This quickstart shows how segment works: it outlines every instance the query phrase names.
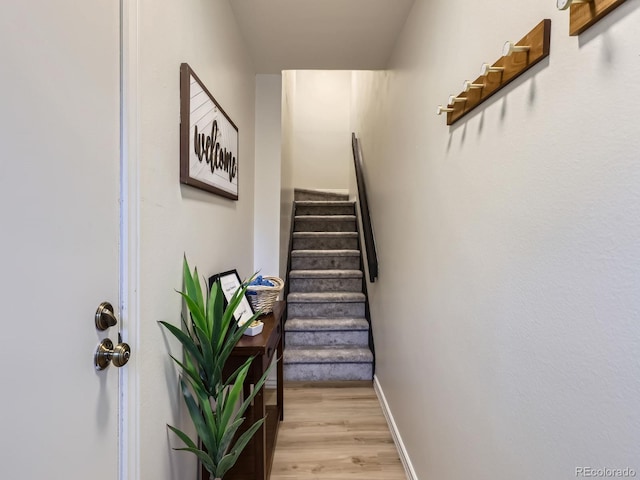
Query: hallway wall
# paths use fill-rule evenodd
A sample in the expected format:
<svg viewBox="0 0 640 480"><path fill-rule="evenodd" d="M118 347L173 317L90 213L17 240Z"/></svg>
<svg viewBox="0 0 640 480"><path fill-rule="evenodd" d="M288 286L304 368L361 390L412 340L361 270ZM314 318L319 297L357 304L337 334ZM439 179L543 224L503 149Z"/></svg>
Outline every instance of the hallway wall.
<svg viewBox="0 0 640 480"><path fill-rule="evenodd" d="M282 148L281 157L281 192L280 199L281 203L280 210L280 278L286 279L287 267L288 251L290 239L290 233L292 218L292 203L294 198L293 161L293 98L295 95L295 71L282 71L282 104L281 109L282 115L281 144Z"/></svg>
<svg viewBox="0 0 640 480"><path fill-rule="evenodd" d="M178 2L167 0L140 0L139 18L140 166L140 325L138 350L134 350L134 360L139 371L139 411L140 479L179 480L196 478L196 458L191 454L170 450L182 444L166 427L167 423L190 431L190 421L178 388L176 371L168 355L168 349L179 355L182 349L158 326L157 321L164 320L179 324L182 303L176 291L182 288L182 258L184 253L203 276L236 268L242 277L250 275L254 267L254 167L255 77L252 63L238 30L234 16L227 0L185 0ZM235 201L179 184L179 67L181 62L188 62L239 129L239 201Z"/></svg>
<svg viewBox="0 0 640 480"><path fill-rule="evenodd" d="M350 184L350 173L352 169L351 139L351 94L352 76L351 71L298 70L283 71L282 146L281 210L280 215L281 234L280 247L280 272L282 279L286 274L286 265L288 253L293 195L293 190L297 188L347 191Z"/></svg>
<svg viewBox="0 0 640 480"><path fill-rule="evenodd" d="M419 479L531 480L576 478L576 467L634 468L640 475L640 364L637 359L640 345L640 219L640 127L636 120L640 99L630 88L640 76L640 2L629 1L578 38L568 36L568 13L556 10L554 2L437 0L417 0L399 40L388 72L355 72L356 131L362 139L380 266L380 280L369 286L377 357L377 374ZM544 18L552 18L551 56L452 128L433 112L468 78L475 78L482 62L498 59L504 40L519 38Z"/></svg>
<svg viewBox="0 0 640 480"><path fill-rule="evenodd" d="M288 95L291 109L286 113L292 117L286 124L291 128L283 131L283 135L289 138L291 143L291 161L282 166L290 170L288 177L291 186L298 188L323 189L347 189L351 155L350 143L351 71L311 71L299 70L289 72Z"/></svg>
<svg viewBox="0 0 640 480"><path fill-rule="evenodd" d="M282 75L256 75L256 116L255 127L256 131L255 152L255 215L254 270L264 275L279 275L280 223L280 208L282 139L282 117L281 113L282 95Z"/></svg>

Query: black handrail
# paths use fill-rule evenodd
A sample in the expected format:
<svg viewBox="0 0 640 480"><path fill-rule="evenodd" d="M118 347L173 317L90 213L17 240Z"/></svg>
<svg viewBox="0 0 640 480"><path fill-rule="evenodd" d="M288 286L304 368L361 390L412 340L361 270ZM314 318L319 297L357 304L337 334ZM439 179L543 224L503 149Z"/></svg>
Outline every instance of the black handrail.
<svg viewBox="0 0 640 480"><path fill-rule="evenodd" d="M378 262L373 232L367 196L363 170L362 150L359 141L354 133L352 133L352 145L354 160L358 193L359 203L363 229L364 241L366 250L369 275L369 279L373 284L378 275Z"/></svg>
<svg viewBox="0 0 640 480"><path fill-rule="evenodd" d="M295 199L292 203L290 231L288 253L286 271L285 283L283 295L283 300L286 301L290 290L289 283L290 285L290 274L292 263L292 254L294 238L294 230L296 210L296 204ZM284 322L286 322L288 315L288 307L285 303L285 309L282 316ZM285 338L283 335L283 342Z"/></svg>

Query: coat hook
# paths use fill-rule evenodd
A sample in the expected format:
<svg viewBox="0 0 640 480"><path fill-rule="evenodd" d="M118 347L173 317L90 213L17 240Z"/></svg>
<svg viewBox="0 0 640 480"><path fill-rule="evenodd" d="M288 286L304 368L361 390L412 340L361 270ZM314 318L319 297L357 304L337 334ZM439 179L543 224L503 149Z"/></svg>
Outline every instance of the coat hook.
<svg viewBox="0 0 640 480"><path fill-rule="evenodd" d="M481 76L486 76L490 73L504 72L505 68L504 67L492 66L487 63L483 63L481 69Z"/></svg>
<svg viewBox="0 0 640 480"><path fill-rule="evenodd" d="M467 101L467 98L465 97L459 97L454 95L450 95L448 99L448 105L453 105L456 103L463 103Z"/></svg>
<svg viewBox="0 0 640 480"><path fill-rule="evenodd" d="M480 89L484 88L485 84L480 84L472 83L471 81L467 80L463 83L463 90L464 92L468 92L472 89Z"/></svg>
<svg viewBox="0 0 640 480"><path fill-rule="evenodd" d="M565 10L569 8L572 4L577 4L590 3L594 0L557 0L557 8L560 10Z"/></svg>
<svg viewBox="0 0 640 480"><path fill-rule="evenodd" d="M449 113L454 111L454 109L453 108L445 107L441 106L443 105L439 105L436 111L437 115L442 115L442 113Z"/></svg>
<svg viewBox="0 0 640 480"><path fill-rule="evenodd" d="M514 53L517 52L527 52L529 51L531 47L529 46L520 46L511 41L507 41L504 45L503 50L503 56L509 56Z"/></svg>

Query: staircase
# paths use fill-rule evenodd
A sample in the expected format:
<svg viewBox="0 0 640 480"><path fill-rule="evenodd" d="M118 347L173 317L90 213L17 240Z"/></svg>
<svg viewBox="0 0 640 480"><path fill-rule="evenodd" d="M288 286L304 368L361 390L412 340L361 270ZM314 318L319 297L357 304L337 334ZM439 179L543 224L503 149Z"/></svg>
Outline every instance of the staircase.
<svg viewBox="0 0 640 480"><path fill-rule="evenodd" d="M363 275L354 202L349 202L347 195L309 190L295 190L295 212L289 276L288 312L285 326L284 376L287 381L326 381L371 380L373 373L373 354L369 347L370 331L366 315L366 297L363 291Z"/></svg>

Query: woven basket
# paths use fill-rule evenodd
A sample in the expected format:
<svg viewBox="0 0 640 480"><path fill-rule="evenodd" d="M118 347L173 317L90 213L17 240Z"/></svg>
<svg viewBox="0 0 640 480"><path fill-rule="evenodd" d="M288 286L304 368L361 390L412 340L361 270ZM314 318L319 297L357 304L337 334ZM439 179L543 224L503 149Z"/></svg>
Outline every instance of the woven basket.
<svg viewBox="0 0 640 480"><path fill-rule="evenodd" d="M278 277L270 276L263 276L264 279L272 282L274 286L249 285L247 289L248 297L255 312L259 312L263 314L271 313L280 293L284 286L284 281Z"/></svg>

